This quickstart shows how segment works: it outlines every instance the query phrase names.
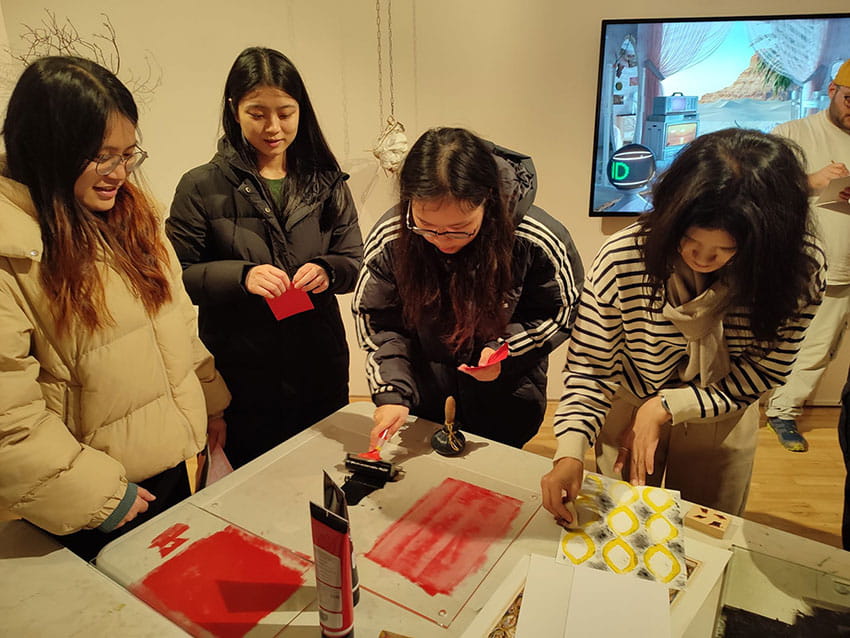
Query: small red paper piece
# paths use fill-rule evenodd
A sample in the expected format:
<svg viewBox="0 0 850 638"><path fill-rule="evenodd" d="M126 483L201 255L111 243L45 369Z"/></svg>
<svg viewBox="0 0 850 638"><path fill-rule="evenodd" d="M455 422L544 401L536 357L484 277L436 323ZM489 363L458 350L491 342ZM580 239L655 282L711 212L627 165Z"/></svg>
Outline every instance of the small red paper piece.
<svg viewBox="0 0 850 638"><path fill-rule="evenodd" d="M189 526L181 522L170 527L154 538L148 548L158 548L160 554L163 558L189 540L189 538L179 536L189 530Z"/></svg>
<svg viewBox="0 0 850 638"><path fill-rule="evenodd" d="M499 348L492 353L485 364L474 366L469 366L465 364L462 364L457 368L462 371L478 371L505 360L509 355L508 343L502 343Z"/></svg>
<svg viewBox="0 0 850 638"><path fill-rule="evenodd" d="M279 296L271 299L266 298L266 301L277 320L281 320L290 316L313 309L314 306L308 294L302 289L296 288L292 286Z"/></svg>

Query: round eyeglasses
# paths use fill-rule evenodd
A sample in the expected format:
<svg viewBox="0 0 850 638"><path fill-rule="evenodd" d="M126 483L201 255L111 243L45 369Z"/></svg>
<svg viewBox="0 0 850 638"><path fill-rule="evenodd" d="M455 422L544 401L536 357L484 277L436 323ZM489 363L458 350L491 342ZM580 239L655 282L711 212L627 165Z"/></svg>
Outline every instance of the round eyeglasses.
<svg viewBox="0 0 850 638"><path fill-rule="evenodd" d="M412 208L409 201L407 210L406 223L407 228L413 233L427 238L444 237L448 239L466 239L475 236L480 229L480 227L471 232L461 231L437 231L423 228L413 225Z"/></svg>
<svg viewBox="0 0 850 638"><path fill-rule="evenodd" d="M96 173L102 176L108 175L115 171L119 165L123 163L127 174L131 173L139 167L148 157L148 153L142 149L138 149L133 153L128 155L120 154L114 154L96 157L91 160L95 165L95 169Z"/></svg>

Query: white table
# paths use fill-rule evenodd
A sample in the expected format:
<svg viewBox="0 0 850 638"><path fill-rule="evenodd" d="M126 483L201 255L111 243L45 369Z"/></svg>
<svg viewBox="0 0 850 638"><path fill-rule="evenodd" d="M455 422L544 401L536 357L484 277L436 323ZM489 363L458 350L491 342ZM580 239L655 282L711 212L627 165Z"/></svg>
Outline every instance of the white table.
<svg viewBox="0 0 850 638"><path fill-rule="evenodd" d="M377 636L382 629L417 638L485 635L520 586L517 565L531 553L553 556L561 532L540 504L539 479L552 466L548 459L470 435L466 453L462 457L444 458L431 451L429 440L436 424L419 420L412 422L384 448L384 457L406 469L404 477L369 496L359 505L351 508L352 529L361 574L362 598L355 610L355 629L357 636ZM179 553L180 547L163 557L151 541L177 524L188 528L184 535L190 541L232 525L300 554L313 556L307 502L321 503L322 468L340 485L348 474L343 465L345 454L366 449L374 406L365 402L352 404L107 546L98 557L98 568L116 582L131 588ZM412 607L428 612L420 616L391 601L397 599L410 604L413 586L376 569L364 555L379 535L428 490L450 476L518 499L523 502L511 539L491 546L489 562L469 579L472 585L459 586L460 596L420 596ZM817 598L850 607L850 553L734 517L725 538L717 540L686 528L686 537L718 549L735 549L735 582L727 582L724 597L755 609L778 610L777 616L792 614L795 608L804 608L803 598L817 591ZM690 638L711 637L723 585L719 569L716 575L693 580L671 608L673 635ZM289 602L293 608L272 613L258 622L248 636L317 636L315 607L308 604L314 595L312 570L305 574L305 586ZM162 619L163 629L150 632L165 636L179 629ZM83 604L69 599L61 604L65 607ZM116 635L146 635L118 631ZM0 566L5 578L5 560ZM0 601L9 599L6 591Z"/></svg>
<svg viewBox="0 0 850 638"><path fill-rule="evenodd" d="M0 522L0 635L34 638L109 636L135 638L161 638L187 635L182 630L133 596L125 589L46 535L27 523L20 521Z"/></svg>

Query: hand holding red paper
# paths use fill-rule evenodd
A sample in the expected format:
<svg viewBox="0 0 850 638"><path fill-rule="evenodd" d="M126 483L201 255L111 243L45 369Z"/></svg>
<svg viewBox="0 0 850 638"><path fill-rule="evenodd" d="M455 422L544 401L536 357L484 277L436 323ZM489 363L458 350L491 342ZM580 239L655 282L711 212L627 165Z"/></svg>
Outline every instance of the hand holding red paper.
<svg viewBox="0 0 850 638"><path fill-rule="evenodd" d="M466 373L480 381L492 381L499 377L501 370L501 361L505 360L509 354L508 343L502 343L497 350L487 347L483 349L477 366L469 366L465 364L458 366L458 370Z"/></svg>
<svg viewBox="0 0 850 638"><path fill-rule="evenodd" d="M286 272L270 264L261 264L250 269L245 278L245 288L249 293L258 295L269 299L277 297L284 293L290 287L290 281Z"/></svg>
<svg viewBox="0 0 850 638"><path fill-rule="evenodd" d="M304 292L319 293L326 291L329 285L329 278L328 274L324 268L318 264L309 262L300 267L292 279L292 283L295 288L304 290Z"/></svg>

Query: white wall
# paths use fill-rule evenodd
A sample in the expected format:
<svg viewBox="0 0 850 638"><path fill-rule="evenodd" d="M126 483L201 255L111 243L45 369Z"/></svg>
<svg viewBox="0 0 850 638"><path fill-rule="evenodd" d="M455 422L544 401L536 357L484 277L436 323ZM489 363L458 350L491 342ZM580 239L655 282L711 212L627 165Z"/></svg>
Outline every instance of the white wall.
<svg viewBox="0 0 850 638"><path fill-rule="evenodd" d="M781 0L752 2L743 10L738 0L681 0L673 5L656 0L634 0L628 4L606 0L580 4L559 0L466 0L392 1L396 117L406 125L411 141L429 126L461 124L501 144L532 155L540 175L537 202L569 228L586 264L607 235L626 225L628 220L589 218L588 207L600 19L847 11L847 0ZM101 4L71 0L54 0L49 7L59 18L70 17L82 35L97 30L106 10L117 32L125 68L142 71L144 51L150 51L162 67L162 83L142 117L143 145L152 155L144 170L156 197L167 204L181 173L211 158L219 132L218 122L224 77L236 54L247 45L275 47L291 57L303 75L328 140L351 179L350 183L358 201L364 234L392 201L394 188L368 152L379 132L375 2L371 0L284 0L274 4L255 0L191 2L149 0L145 2ZM21 24L38 25L45 15L40 5L27 0L0 0L11 48L18 47ZM349 330L352 347L351 393L367 395L362 357ZM559 396L563 347L551 357L550 398ZM388 58L388 41L383 40L384 60ZM382 0L384 27L388 0ZM377 174L376 181L364 200L365 191ZM384 68L384 87L390 83ZM348 311L342 313L351 329Z"/></svg>

